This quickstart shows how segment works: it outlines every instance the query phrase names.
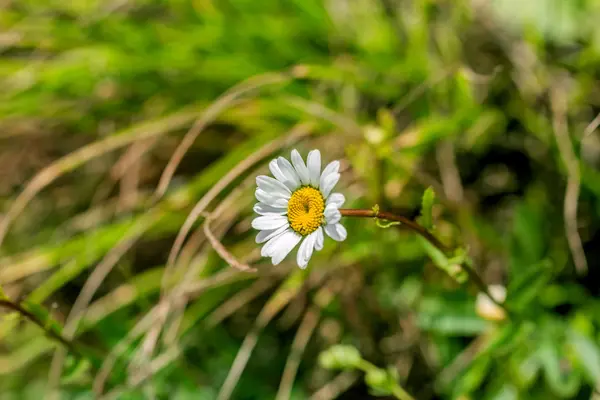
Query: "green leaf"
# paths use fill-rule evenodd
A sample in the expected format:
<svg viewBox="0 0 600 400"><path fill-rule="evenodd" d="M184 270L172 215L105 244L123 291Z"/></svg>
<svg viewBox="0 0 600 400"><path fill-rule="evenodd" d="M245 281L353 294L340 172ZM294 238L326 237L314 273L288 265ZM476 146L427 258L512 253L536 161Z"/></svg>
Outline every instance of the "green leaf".
<svg viewBox="0 0 600 400"><path fill-rule="evenodd" d="M435 200L435 193L432 187L430 185L425 191L422 197L422 204L421 211L420 222L425 228L429 230L433 228L433 221L432 210Z"/></svg>
<svg viewBox="0 0 600 400"><path fill-rule="evenodd" d="M517 389L512 385L506 382L501 388L492 394L489 398L489 400L518 400L519 397Z"/></svg>
<svg viewBox="0 0 600 400"><path fill-rule="evenodd" d="M489 372L492 365L492 359L486 355L480 357L473 361L467 370L462 375L459 379L455 390L461 394L466 394L471 393L479 389Z"/></svg>
<svg viewBox="0 0 600 400"><path fill-rule="evenodd" d="M600 349L596 343L587 337L573 330L569 330L568 335L568 342L574 351L575 354L591 384L595 386L600 383Z"/></svg>
<svg viewBox="0 0 600 400"><path fill-rule="evenodd" d="M517 206L515 210L515 215L513 219L512 234L510 242L510 260L511 274L513 278L525 273L529 272L529 267L541 261L546 254L546 245L548 236L547 219L544 214L546 200L543 193L538 193L542 190L533 190L532 188L525 201Z"/></svg>
<svg viewBox="0 0 600 400"><path fill-rule="evenodd" d="M518 385L522 388L527 389L534 383L539 371L540 367L540 362L536 354L532 353L524 357L519 356L511 360L512 366L512 370L516 378Z"/></svg>
<svg viewBox="0 0 600 400"><path fill-rule="evenodd" d="M417 315L417 323L422 329L439 333L451 336L462 336L479 334L487 330L490 324L485 320L476 314L474 300L470 297L457 294L452 294L429 296L425 297L421 302L419 306L419 311Z"/></svg>
<svg viewBox="0 0 600 400"><path fill-rule="evenodd" d="M443 270L451 277L459 283L463 283L467 281L468 275L467 271L462 266L462 264L467 261L466 251L463 249L457 249L455 256L449 259L444 253L420 235L417 238L422 247L436 266Z"/></svg>
<svg viewBox="0 0 600 400"><path fill-rule="evenodd" d="M571 397L576 393L580 386L580 377L575 370L564 371L563 367L565 360L558 351L560 344L555 338L546 336L542 341L537 353L543 367L546 382L553 392L563 397Z"/></svg>
<svg viewBox="0 0 600 400"><path fill-rule="evenodd" d="M515 311L524 310L530 305L530 303L537 299L541 292L546 288L552 277L553 273L552 265L550 260L544 260L530 266L523 272L515 277L509 284L507 288L507 298L511 306Z"/></svg>
<svg viewBox="0 0 600 400"><path fill-rule="evenodd" d="M373 392L371 392L375 395L380 396L385 396L391 394L390 386L393 385L393 381L391 384L389 374L384 370L377 368L373 368L366 372L365 378L365 382Z"/></svg>

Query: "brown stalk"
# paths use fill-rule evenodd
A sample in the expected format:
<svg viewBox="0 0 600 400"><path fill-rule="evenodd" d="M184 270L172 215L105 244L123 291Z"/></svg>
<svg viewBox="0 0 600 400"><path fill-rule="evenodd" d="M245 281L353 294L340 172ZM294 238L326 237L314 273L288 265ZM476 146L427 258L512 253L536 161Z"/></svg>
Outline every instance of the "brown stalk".
<svg viewBox="0 0 600 400"><path fill-rule="evenodd" d="M437 248L445 253L450 249L442 243L434 236L423 227L417 223L403 216L394 214L389 212L381 211L375 212L374 210L362 209L340 209L341 216L369 218L376 218L401 223L401 225L415 232L433 244Z"/></svg>
<svg viewBox="0 0 600 400"><path fill-rule="evenodd" d="M400 227L404 227L409 229L418 234L428 241L438 249L445 254L449 253L450 249L440 241L426 229L417 223L403 216L394 214L389 212L364 209L340 209L341 216L351 217L374 218L401 223ZM478 288L482 292L494 303L505 310L507 315L511 315L504 305L497 300L492 296L484 282L470 264L464 262L462 266L468 274L471 280Z"/></svg>
<svg viewBox="0 0 600 400"><path fill-rule="evenodd" d="M50 337L60 343L73 354L78 354L73 343L69 340L62 336L58 333L46 328L45 324L32 313L24 308L19 304L11 302L10 300L4 299L0 299L0 307L8 309L16 312L25 318L39 327Z"/></svg>

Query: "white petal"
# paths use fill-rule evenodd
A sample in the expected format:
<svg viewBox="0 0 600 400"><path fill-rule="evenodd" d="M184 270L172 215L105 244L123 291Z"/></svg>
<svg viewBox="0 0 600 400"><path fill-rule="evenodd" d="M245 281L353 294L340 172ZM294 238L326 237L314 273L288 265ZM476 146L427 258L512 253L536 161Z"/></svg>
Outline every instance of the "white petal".
<svg viewBox="0 0 600 400"><path fill-rule="evenodd" d="M264 203L258 202L260 203L255 204L254 208L254 212L260 215L271 215L269 214L283 215L287 213L287 208L279 207L274 207Z"/></svg>
<svg viewBox="0 0 600 400"><path fill-rule="evenodd" d="M317 230L306 237L300 246L297 255L297 263L300 268L305 269L312 255L315 245L317 237Z"/></svg>
<svg viewBox="0 0 600 400"><path fill-rule="evenodd" d="M288 199L282 197L276 194L268 193L258 187L255 192L256 199L260 202L274 207L287 208L288 203Z"/></svg>
<svg viewBox="0 0 600 400"><path fill-rule="evenodd" d="M280 236L276 247L271 254L272 260L272 265L278 265L291 251L299 242L302 238L302 236L296 232L290 229L285 232Z"/></svg>
<svg viewBox="0 0 600 400"><path fill-rule="evenodd" d="M325 208L324 213L325 218L328 225L331 224L335 224L340 221L341 217L341 214L338 208L335 204L330 204Z"/></svg>
<svg viewBox="0 0 600 400"><path fill-rule="evenodd" d="M256 237L256 243L263 243L280 234L289 228L289 224L287 224L277 229L267 230L263 230L259 231Z"/></svg>
<svg viewBox="0 0 600 400"><path fill-rule="evenodd" d="M276 179L284 184L290 191L294 191L299 185L299 181L293 180L286 176L282 171L278 164L277 159L273 159L269 164L269 168L271 172Z"/></svg>
<svg viewBox="0 0 600 400"><path fill-rule="evenodd" d="M292 185L293 189L290 187L291 190L295 190L297 188L301 185L301 181L296 171L290 162L286 159L280 156L277 160L277 164L280 170L287 180L291 182L290 185Z"/></svg>
<svg viewBox="0 0 600 400"><path fill-rule="evenodd" d="M291 195L291 191L281 182L271 177L262 175L256 178L256 183L258 187L268 193L277 194L281 197L290 199L289 198Z"/></svg>
<svg viewBox="0 0 600 400"><path fill-rule="evenodd" d="M320 180L320 187L322 188L325 180L329 175L338 173L340 165L339 161L336 160L331 162L326 166L321 175Z"/></svg>
<svg viewBox="0 0 600 400"><path fill-rule="evenodd" d="M277 234L272 236L261 249L261 256L266 257L270 257L276 252L278 247L283 243L283 239L284 235L288 232L294 232L290 229L286 229L281 232Z"/></svg>
<svg viewBox="0 0 600 400"><path fill-rule="evenodd" d="M309 172L299 152L295 148L291 153L292 163L302 183L306 185L310 183Z"/></svg>
<svg viewBox="0 0 600 400"><path fill-rule="evenodd" d="M327 198L326 205L334 204L339 208L343 205L345 201L345 197L343 194L339 193L333 193Z"/></svg>
<svg viewBox="0 0 600 400"><path fill-rule="evenodd" d="M325 227L325 231L332 239L337 241L340 242L345 240L347 236L347 232L346 230L341 224L337 223L338 224L326 225Z"/></svg>
<svg viewBox="0 0 600 400"><path fill-rule="evenodd" d="M322 181L322 184L320 188L322 195L327 198L329 195L331 191L335 186L339 180L341 174L337 173L333 173L329 175L328 175L324 181Z"/></svg>
<svg viewBox="0 0 600 400"><path fill-rule="evenodd" d="M322 227L318 227L317 231L314 231L318 234L317 235L315 246L315 249L319 251L322 250L324 243L324 238L323 229Z"/></svg>
<svg viewBox="0 0 600 400"><path fill-rule="evenodd" d="M318 188L320 183L321 163L321 155L319 150L313 150L309 152L307 159L307 166L309 173L310 184L314 187Z"/></svg>
<svg viewBox="0 0 600 400"><path fill-rule="evenodd" d="M253 220L251 225L254 229L261 230L266 230L277 229L287 224L288 220L286 216L274 215L266 215L257 217Z"/></svg>

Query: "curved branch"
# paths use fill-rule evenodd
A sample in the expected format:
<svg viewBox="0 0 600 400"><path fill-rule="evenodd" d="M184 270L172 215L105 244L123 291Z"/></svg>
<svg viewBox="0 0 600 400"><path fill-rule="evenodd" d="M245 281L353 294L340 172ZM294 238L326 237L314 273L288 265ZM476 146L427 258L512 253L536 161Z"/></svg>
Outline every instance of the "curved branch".
<svg viewBox="0 0 600 400"><path fill-rule="evenodd" d="M401 223L404 227L409 229L420 235L433 244L437 248L445 253L449 251L448 247L446 246L422 226L406 217L388 212L363 209L339 209L341 216L371 218L377 218Z"/></svg>

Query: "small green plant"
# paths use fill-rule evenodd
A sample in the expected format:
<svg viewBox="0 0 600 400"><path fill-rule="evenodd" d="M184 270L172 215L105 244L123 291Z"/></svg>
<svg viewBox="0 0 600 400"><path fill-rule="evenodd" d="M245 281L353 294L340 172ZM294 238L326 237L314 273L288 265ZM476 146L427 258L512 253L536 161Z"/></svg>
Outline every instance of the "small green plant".
<svg viewBox="0 0 600 400"><path fill-rule="evenodd" d="M398 382L399 377L396 370L390 367L386 369L382 369L363 359L359 351L354 347L350 345L335 345L324 351L319 356L319 362L322 367L327 369L348 370L360 370L365 373L364 378L365 382L371 390L371 393L376 396L393 396L400 400L414 400L414 398L403 389Z"/></svg>

